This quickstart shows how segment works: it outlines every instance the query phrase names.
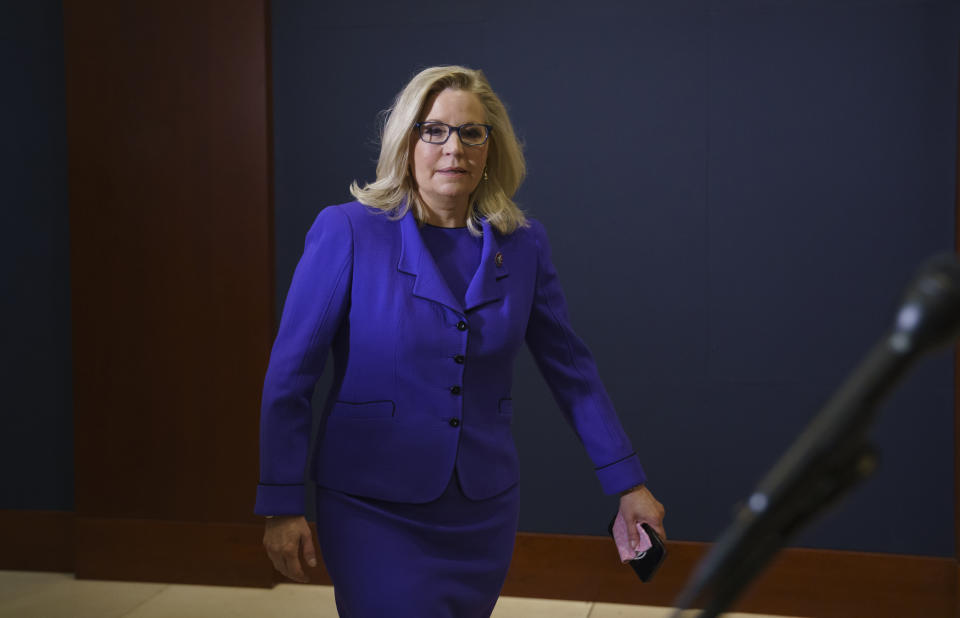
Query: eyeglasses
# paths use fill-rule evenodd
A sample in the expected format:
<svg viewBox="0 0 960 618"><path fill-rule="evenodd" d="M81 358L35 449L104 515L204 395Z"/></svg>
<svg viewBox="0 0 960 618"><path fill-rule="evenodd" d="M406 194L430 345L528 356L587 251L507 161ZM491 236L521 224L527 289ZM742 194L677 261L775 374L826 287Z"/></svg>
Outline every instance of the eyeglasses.
<svg viewBox="0 0 960 618"><path fill-rule="evenodd" d="M432 144L445 144L452 133L456 132L464 145L471 146L481 146L488 140L493 125L469 123L458 126L454 126L436 121L414 123L414 128L418 130L420 138L424 142Z"/></svg>

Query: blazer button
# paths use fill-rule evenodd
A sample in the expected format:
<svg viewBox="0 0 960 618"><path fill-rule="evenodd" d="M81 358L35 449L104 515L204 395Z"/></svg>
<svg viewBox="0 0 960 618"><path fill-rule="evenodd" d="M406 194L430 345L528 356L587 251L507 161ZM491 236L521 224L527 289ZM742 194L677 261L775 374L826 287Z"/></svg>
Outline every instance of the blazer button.
<svg viewBox="0 0 960 618"><path fill-rule="evenodd" d="M465 357L462 355L460 355L459 354L454 356L454 361L458 364L463 364L465 361Z"/></svg>
<svg viewBox="0 0 960 618"><path fill-rule="evenodd" d="M467 329L467 324L463 321L462 320L458 322L456 326L458 330L462 331L466 331Z"/></svg>
<svg viewBox="0 0 960 618"><path fill-rule="evenodd" d="M451 418L449 421L450 426L455 427L459 427L460 423L459 419L455 418Z"/></svg>
<svg viewBox="0 0 960 618"><path fill-rule="evenodd" d="M461 387L456 385L455 386L451 386L449 390L454 395L459 395L461 392Z"/></svg>

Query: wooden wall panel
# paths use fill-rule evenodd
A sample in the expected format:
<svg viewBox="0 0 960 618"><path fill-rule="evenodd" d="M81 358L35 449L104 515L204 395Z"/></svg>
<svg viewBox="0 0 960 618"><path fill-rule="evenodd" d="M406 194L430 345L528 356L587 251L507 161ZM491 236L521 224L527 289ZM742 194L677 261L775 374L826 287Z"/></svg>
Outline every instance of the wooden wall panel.
<svg viewBox="0 0 960 618"><path fill-rule="evenodd" d="M945 618L952 616L957 602L957 572L953 558L944 558L787 548L749 590L736 609L741 611L812 618L902 618L906 617ZM76 522L76 547L92 571L111 574L107 579L269 587L287 581L271 567L259 544L263 529L260 525L83 518ZM642 584L628 567L620 565L611 542L603 537L519 533L503 595L659 606L670 606L697 563L710 547L706 543L668 542L669 557L651 584ZM72 534L53 535L63 546L48 542L38 544L32 540L50 536L50 531L70 529L69 514L0 510L0 569L65 570L64 557L72 555ZM316 568L307 570L313 584L331 583L322 563Z"/></svg>
<svg viewBox="0 0 960 618"><path fill-rule="evenodd" d="M74 513L66 511L0 510L0 569L9 570L70 572L74 571Z"/></svg>
<svg viewBox="0 0 960 618"><path fill-rule="evenodd" d="M87 520L131 519L194 522L251 522L256 481L259 397L273 332L271 164L268 77L268 25L266 0L184 1L66 0L64 4L71 251L75 424L75 488L78 529ZM101 572L85 570L98 562L84 553L93 546L78 544L77 574L97 577Z"/></svg>
<svg viewBox="0 0 960 618"><path fill-rule="evenodd" d="M76 525L77 576L110 580L261 587L271 587L274 581L273 570L262 547L262 526L252 524L143 520L128 518L80 518Z"/></svg>
<svg viewBox="0 0 960 618"><path fill-rule="evenodd" d="M738 611L816 618L847 618L858 616L901 618L911 616L947 618L952 614L956 596L954 560L944 558L789 548L783 551L763 575L756 580L734 609ZM650 584L641 584L629 568L619 565L606 538L522 533L518 538L514 559L503 593L508 595L587 600L616 603L670 606L698 562L709 548L709 544L672 541L668 543L668 559Z"/></svg>

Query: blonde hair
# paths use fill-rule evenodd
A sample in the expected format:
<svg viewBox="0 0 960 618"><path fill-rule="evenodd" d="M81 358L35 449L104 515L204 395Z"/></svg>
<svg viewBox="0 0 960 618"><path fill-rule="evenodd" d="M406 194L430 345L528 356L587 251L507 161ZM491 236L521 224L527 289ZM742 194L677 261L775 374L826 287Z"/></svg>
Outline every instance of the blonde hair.
<svg viewBox="0 0 960 618"><path fill-rule="evenodd" d="M525 216L512 199L524 178L526 166L521 146L515 134L504 104L494 92L482 71L459 66L439 66L425 69L414 76L398 95L391 108L385 111L386 119L381 130L381 149L376 170L377 180L362 187L355 180L350 187L351 194L362 203L401 218L411 206L419 223L425 220L425 209L409 170L410 141L413 125L419 120L430 97L448 88L473 93L486 110L486 122L492 126L487 157L487 175L470 196L467 217L468 228L475 235L481 235L480 218L484 218L501 233L508 234L528 224Z"/></svg>

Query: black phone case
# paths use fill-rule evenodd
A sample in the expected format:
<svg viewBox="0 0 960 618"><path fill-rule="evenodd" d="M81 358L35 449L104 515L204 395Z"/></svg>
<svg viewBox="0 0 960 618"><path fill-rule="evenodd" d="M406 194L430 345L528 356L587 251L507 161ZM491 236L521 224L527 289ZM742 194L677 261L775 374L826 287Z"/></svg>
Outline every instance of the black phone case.
<svg viewBox="0 0 960 618"><path fill-rule="evenodd" d="M646 582L650 581L664 560L667 554L666 549L662 540L652 527L643 522L642 527L649 537L652 545L652 547L635 559L628 562L635 572L641 581ZM612 529L616 518L616 514L608 526L608 533L613 537Z"/></svg>

